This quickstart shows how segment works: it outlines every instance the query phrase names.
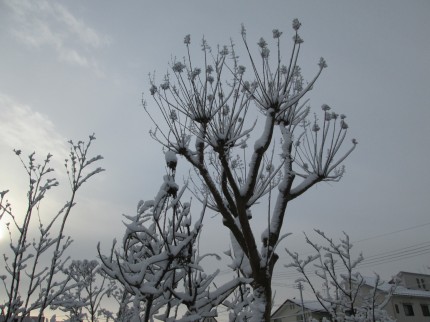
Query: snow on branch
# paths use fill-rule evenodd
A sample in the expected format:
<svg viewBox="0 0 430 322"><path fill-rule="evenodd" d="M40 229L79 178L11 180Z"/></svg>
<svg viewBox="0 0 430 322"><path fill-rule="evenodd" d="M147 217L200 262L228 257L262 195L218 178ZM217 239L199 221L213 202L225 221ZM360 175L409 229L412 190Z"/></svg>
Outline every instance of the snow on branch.
<svg viewBox="0 0 430 322"><path fill-rule="evenodd" d="M363 256L361 253L353 260L351 253L352 245L346 232L338 245L323 232L319 230L315 229L316 234L323 240L323 246L318 245L305 235L305 240L314 250L316 254L307 256L304 260L297 253L286 250L293 261L285 266L287 268L295 268L302 276L295 282L303 282L309 286L317 299L327 313L329 313L333 321L348 319L352 321L380 321L393 322L384 309L383 309L390 297L391 293L386 294L382 299L380 295L377 291L381 283L378 274L374 283L368 283L366 279L357 271L357 265L363 261ZM310 267L313 263L314 272Z"/></svg>
<svg viewBox="0 0 430 322"><path fill-rule="evenodd" d="M218 255L212 254L200 255L197 250L197 241L201 231L206 208L204 204L201 214L192 225L191 203L180 200L183 195L184 188L180 190L175 181L175 172L177 157L169 151L165 156L170 173L164 176L162 185L154 200L142 201L138 203L136 216L125 216L125 223L126 228L122 243L118 249L114 240L110 256L102 255L99 244L98 250L102 264L102 270L113 279L119 282L132 297L133 305L133 314L143 321L149 321L154 317L162 320L191 321L205 317L216 316L216 308L240 285L245 283L245 279L236 279L219 287L213 286L214 280L220 272L217 270L211 274L206 274L201 265L202 260L208 257L214 257L220 259ZM182 317L179 315L180 307L185 308L185 312Z"/></svg>
<svg viewBox="0 0 430 322"><path fill-rule="evenodd" d="M99 155L95 157L89 157L89 149L95 138L94 134L89 137L89 142L79 141L75 143L69 140L70 150L70 159L66 159L65 165L71 189L68 199L52 218L48 217L41 210L41 205L51 189L58 186L59 182L51 176L54 169L49 166L53 156L49 153L43 161L38 163L35 152L28 155L28 160L24 161L21 150L14 150L25 170L28 177L28 191L26 196L27 208L23 216L18 216L13 213L11 204L5 198L7 190L0 193L0 220L6 215L15 225L6 224L10 240L10 251L8 255L3 254L7 274L2 279L7 296L6 301L2 307L2 313L7 321L20 320L34 311L38 311L38 319L41 320L45 310L51 305L66 305L70 304L70 299L65 299L65 294L78 285L68 276L63 274L65 266L69 259L64 254L72 242L72 238L64 236L64 230L69 216L74 206L77 192L85 181L104 170L102 168L90 169L94 164L103 158ZM45 256L51 260L47 267L42 267L42 260ZM36 232L31 231L31 227L37 227Z"/></svg>
<svg viewBox="0 0 430 322"><path fill-rule="evenodd" d="M244 26L241 32L243 46L239 48L232 40L227 46L210 47L206 39L202 39L200 61L195 58L190 34L183 39L186 50L183 58L171 60L168 73L159 82L153 74L149 76L149 93L157 109L151 109L145 100L144 108L154 125L149 134L168 151L167 159L171 161L175 154L182 155L193 169L189 180L194 187L190 189L197 199L221 215L223 224L231 232L240 263L232 264L246 276L252 278L253 295L262 305L253 304L252 308L265 307L262 311L254 312L253 319L268 320L270 313L272 271L279 257L276 253L288 203L301 195L317 183L324 181L339 181L345 172L343 163L356 147L357 141L353 138L351 147L344 150L343 146L347 138L348 126L344 116L330 111L330 107L324 103L322 120L311 116L308 95L327 66L323 57L316 61L314 74L310 81L306 82L300 67L300 53L304 42L299 33L301 24L296 18L293 22L293 39L290 47L285 54L283 32L276 29L272 31L272 46L263 37L257 41L257 51L253 50L248 42ZM269 202L268 210L257 215L267 216L267 226L260 243L251 224L254 206L267 198ZM239 58L238 51L246 54Z"/></svg>

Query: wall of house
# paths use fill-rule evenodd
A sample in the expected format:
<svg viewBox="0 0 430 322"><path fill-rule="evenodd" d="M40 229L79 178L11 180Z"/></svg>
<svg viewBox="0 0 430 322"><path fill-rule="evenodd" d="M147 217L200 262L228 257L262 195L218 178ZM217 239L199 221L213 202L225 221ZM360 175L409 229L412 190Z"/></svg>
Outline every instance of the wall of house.
<svg viewBox="0 0 430 322"><path fill-rule="evenodd" d="M285 303L284 303L283 307L279 309L280 310L276 312L276 314L272 316L271 321L274 322L296 322L297 320L297 314L300 313L301 315L301 310L298 306L291 302L287 302Z"/></svg>
<svg viewBox="0 0 430 322"><path fill-rule="evenodd" d="M425 290L429 291L430 289L430 276L425 274L407 273L402 273L400 277L401 279L400 285L402 285L408 288L413 289L421 290Z"/></svg>
<svg viewBox="0 0 430 322"><path fill-rule="evenodd" d="M294 322L303 321L303 318L301 306L295 304L295 303L289 302L284 303L283 307L278 310L271 318L271 322ZM317 312L312 312L305 309L305 317L306 321L310 321L315 318L317 321L322 321L324 314ZM329 315L325 314L326 318Z"/></svg>
<svg viewBox="0 0 430 322"><path fill-rule="evenodd" d="M391 316L399 321L410 322L430 322L430 298L409 297L405 296L393 296L390 301L385 308L389 314Z"/></svg>

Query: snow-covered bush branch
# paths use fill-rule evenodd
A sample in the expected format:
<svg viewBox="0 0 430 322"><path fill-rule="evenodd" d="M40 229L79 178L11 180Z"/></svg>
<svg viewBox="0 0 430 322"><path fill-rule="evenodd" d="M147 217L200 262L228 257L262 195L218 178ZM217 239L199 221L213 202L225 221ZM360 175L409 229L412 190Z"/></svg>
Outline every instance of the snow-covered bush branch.
<svg viewBox="0 0 430 322"><path fill-rule="evenodd" d="M214 287L213 282L219 271L206 275L201 265L202 260L209 255L199 255L197 241L201 232L203 219L206 209L205 205L198 219L193 223L191 212L191 204L187 202L180 202L186 187L180 189L175 180L177 157L172 151L167 151L165 155L169 171L164 177L161 187L154 200L140 201L137 207L137 214L133 216L125 216L125 223L126 229L122 243L118 248L114 240L110 256L101 255L100 244L98 250L103 264L102 268L105 273L123 285L126 292L133 296L133 321L149 321L155 317L164 321L195 321L205 317L217 315L216 308L240 285L247 281L243 278L237 278L221 286Z"/></svg>
<svg viewBox="0 0 430 322"><path fill-rule="evenodd" d="M105 296L109 296L116 288L114 281L110 279L101 271L99 263L95 260L73 260L69 267L64 270L64 274L70 277L75 283L75 287L69 290L58 298L55 302L59 303L58 308L66 312L68 312L71 320L81 321L85 315L88 321L94 322L98 320L99 310L102 310L101 306L101 302ZM54 302L50 308L55 308Z"/></svg>
<svg viewBox="0 0 430 322"><path fill-rule="evenodd" d="M65 225L75 203L77 192L83 183L96 174L104 170L99 167L94 169L93 164L102 159L101 155L92 158L88 156L90 147L95 138L93 133L87 143L80 141L76 144L70 140L70 154L65 163L71 189L68 199L59 211L51 218L47 217L41 213L40 206L51 188L58 186L59 182L52 176L54 169L49 166L53 155L49 154L41 164L37 163L35 152L30 154L26 162L21 156L21 150L14 150L27 173L29 186L26 198L26 210L23 215L19 215L12 211L12 207L6 198L7 191L0 192L0 220L6 227L9 233L10 241L10 252L3 255L7 275L2 275L2 280L6 302L1 306L5 321L20 321L32 311L38 310L39 321L42 320L44 310L74 286L70 276L66 276L61 273L65 268L65 264L68 259L63 256L73 239L64 235ZM46 268L42 262L43 258L50 258L50 263ZM37 232L33 233L35 227Z"/></svg>
<svg viewBox="0 0 430 322"><path fill-rule="evenodd" d="M391 295L390 292L381 298L377 291L382 282L377 274L372 285L368 285L362 275L358 272L357 267L364 259L362 252L355 258L352 257L351 250L353 246L348 235L344 232L344 238L341 238L339 243L336 243L323 232L319 230L314 230L323 241L323 245L319 245L310 239L305 235L306 243L310 245L315 253L306 257L305 259L301 259L298 253L286 249L286 251L293 260L290 264L284 265L288 268L294 268L303 276L295 282L302 282L310 286L318 301L326 312L330 314L332 321L346 321L369 322L383 321L392 322L384 308Z"/></svg>

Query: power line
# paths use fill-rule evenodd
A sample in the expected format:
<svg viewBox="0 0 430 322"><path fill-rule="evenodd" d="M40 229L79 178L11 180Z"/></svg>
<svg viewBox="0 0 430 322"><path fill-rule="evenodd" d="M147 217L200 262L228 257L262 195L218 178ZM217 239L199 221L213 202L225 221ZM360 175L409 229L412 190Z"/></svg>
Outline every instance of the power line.
<svg viewBox="0 0 430 322"><path fill-rule="evenodd" d="M365 241L379 238L405 231L416 229L426 226L430 225L430 222L429 222L409 227L398 230L380 234L378 235L376 235L362 239L351 242L353 243L359 243Z"/></svg>
<svg viewBox="0 0 430 322"><path fill-rule="evenodd" d="M366 258L360 263L356 266L359 267L374 266L391 262L419 256L430 253L430 242L423 242L391 251L379 253ZM297 278L301 276L301 273L297 272L292 273L282 273L274 274L273 277L274 280L281 278ZM342 270L342 265L335 265L335 268Z"/></svg>
<svg viewBox="0 0 430 322"><path fill-rule="evenodd" d="M400 249L394 252L388 252L384 255L379 254L368 258L368 260L364 260L361 266L365 265L366 266L377 265L390 262L413 257L430 253L430 243L426 243L422 243L425 244L421 246L415 245L419 247L408 247Z"/></svg>
<svg viewBox="0 0 430 322"><path fill-rule="evenodd" d="M376 239L387 236L402 232L416 229L424 227L430 225L430 222L426 222L428 223L424 223L417 225L412 226L397 230L384 233L372 236L357 240L350 242L353 244L359 243L365 241ZM225 269L227 270L222 270L219 274L219 275L223 275L227 274L231 272L231 270ZM376 255L366 257L365 262L369 262L372 257L380 257L380 254ZM302 255L306 254L312 252L305 252L307 253L302 253ZM393 251L387 251L390 252L395 252L399 250L395 250ZM426 255L426 252L422 253Z"/></svg>

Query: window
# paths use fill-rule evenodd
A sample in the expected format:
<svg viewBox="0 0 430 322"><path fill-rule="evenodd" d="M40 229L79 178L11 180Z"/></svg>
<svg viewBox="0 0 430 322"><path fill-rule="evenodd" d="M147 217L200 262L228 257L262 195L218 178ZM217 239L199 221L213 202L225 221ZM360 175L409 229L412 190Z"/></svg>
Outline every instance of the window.
<svg viewBox="0 0 430 322"><path fill-rule="evenodd" d="M420 279L418 278L416 278L416 280L418 288L422 288Z"/></svg>
<svg viewBox="0 0 430 322"><path fill-rule="evenodd" d="M355 316L356 312L356 309L352 310L349 309L345 311L346 316Z"/></svg>
<svg viewBox="0 0 430 322"><path fill-rule="evenodd" d="M398 315L399 313L399 308L398 304L395 304L395 310Z"/></svg>
<svg viewBox="0 0 430 322"><path fill-rule="evenodd" d="M405 311L405 316L414 316L414 312L412 304L408 304L404 303L403 305L404 313Z"/></svg>
<svg viewBox="0 0 430 322"><path fill-rule="evenodd" d="M416 278L416 280L418 288L422 289L426 289L426 287L424 278Z"/></svg>
<svg viewBox="0 0 430 322"><path fill-rule="evenodd" d="M422 310L423 316L430 316L430 314L429 305L427 304L421 304L421 308Z"/></svg>

